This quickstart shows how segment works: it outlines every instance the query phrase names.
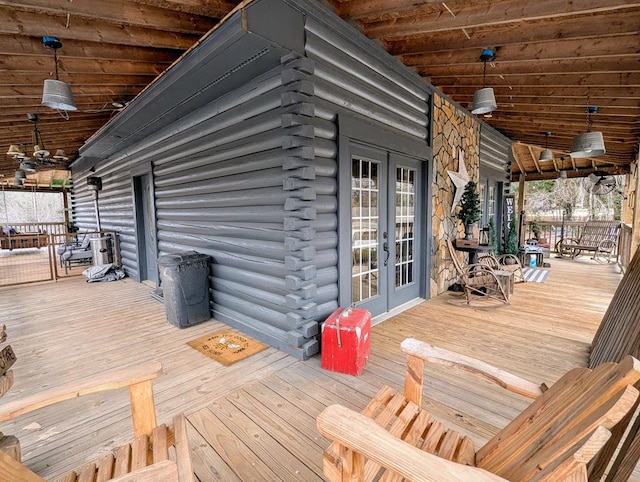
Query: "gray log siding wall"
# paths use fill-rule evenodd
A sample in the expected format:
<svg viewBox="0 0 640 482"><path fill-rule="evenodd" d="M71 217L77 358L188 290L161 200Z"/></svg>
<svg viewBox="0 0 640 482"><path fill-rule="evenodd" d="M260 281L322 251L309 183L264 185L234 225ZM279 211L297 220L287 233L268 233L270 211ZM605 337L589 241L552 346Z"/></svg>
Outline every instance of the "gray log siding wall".
<svg viewBox="0 0 640 482"><path fill-rule="evenodd" d="M210 280L212 314L218 319L298 357L307 358L318 351L319 323L338 307L338 236L337 161L338 117L341 113L368 120L429 143L429 90L407 72L399 72L397 64L387 68L387 61L362 38L358 46L350 43L341 24L338 35L326 23L307 17L307 57L286 56L277 68L201 108L138 145L96 165L96 172L74 172L73 210L80 229L94 229L95 217L91 193L86 186L87 175L102 176L103 190L99 193L102 228L118 231L122 262L129 276L138 277L131 171L145 162L153 165L157 232L159 254L191 249L213 256Z"/></svg>

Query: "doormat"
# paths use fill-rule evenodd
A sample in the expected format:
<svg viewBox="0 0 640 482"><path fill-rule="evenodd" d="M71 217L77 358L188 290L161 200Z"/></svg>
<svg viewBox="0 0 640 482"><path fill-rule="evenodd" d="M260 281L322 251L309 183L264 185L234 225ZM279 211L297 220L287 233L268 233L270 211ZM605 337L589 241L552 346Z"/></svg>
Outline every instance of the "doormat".
<svg viewBox="0 0 640 482"><path fill-rule="evenodd" d="M188 342L187 344L193 348L215 360L223 365L228 366L234 363L259 352L267 348L267 346L244 335L227 329L222 329Z"/></svg>
<svg viewBox="0 0 640 482"><path fill-rule="evenodd" d="M526 267L523 267L522 270L524 280L528 282L535 282L544 283L547 279L549 275L549 270L539 269L534 269Z"/></svg>

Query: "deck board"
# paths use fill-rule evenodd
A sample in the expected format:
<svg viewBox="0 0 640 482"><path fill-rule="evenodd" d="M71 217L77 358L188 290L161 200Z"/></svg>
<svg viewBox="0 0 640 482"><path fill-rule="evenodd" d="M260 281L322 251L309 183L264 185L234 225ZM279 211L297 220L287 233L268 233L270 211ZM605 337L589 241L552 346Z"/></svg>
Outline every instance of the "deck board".
<svg viewBox="0 0 640 482"><path fill-rule="evenodd" d="M153 383L159 421L165 422L178 412L186 412L195 473L199 481L270 480L321 480L322 450L329 444L315 429L315 418L324 407L335 402L360 410L384 383L399 388L403 382L405 357L398 346L405 337L411 336L482 359L536 382L552 383L571 367L586 365L591 340L621 277L614 265L597 264L586 259L573 261L551 258L551 273L546 283L518 283L510 305L495 309L480 309L461 306L459 294L446 294L418 305L372 328L372 353L362 376L356 377L321 370L319 356L303 363L272 348L226 368L187 346L186 342L225 326L214 320L181 330L166 322L163 306L149 296L150 288L129 279L108 283L88 284L78 277L55 282L0 288L0 313L18 360L14 366L16 381L6 400L103 369L125 366L148 360L161 360L165 374ZM19 436L27 465L49 479L130 439L131 435L126 392L100 394L70 401L63 406L51 407L2 425L1 430ZM526 406L527 400L464 373L428 364L426 372L424 405L438 418L460 430L480 446ZM42 428L26 430L34 422Z"/></svg>

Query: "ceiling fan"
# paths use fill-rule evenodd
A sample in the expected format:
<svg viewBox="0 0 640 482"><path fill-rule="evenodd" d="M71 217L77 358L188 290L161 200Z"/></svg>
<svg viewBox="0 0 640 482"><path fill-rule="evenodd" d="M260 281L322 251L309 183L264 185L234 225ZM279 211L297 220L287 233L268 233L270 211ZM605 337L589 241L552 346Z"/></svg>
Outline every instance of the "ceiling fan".
<svg viewBox="0 0 640 482"><path fill-rule="evenodd" d="M607 172L603 171L594 171L584 178L583 183L584 188L589 192L595 195L604 195L610 193L617 187L617 183L615 177Z"/></svg>

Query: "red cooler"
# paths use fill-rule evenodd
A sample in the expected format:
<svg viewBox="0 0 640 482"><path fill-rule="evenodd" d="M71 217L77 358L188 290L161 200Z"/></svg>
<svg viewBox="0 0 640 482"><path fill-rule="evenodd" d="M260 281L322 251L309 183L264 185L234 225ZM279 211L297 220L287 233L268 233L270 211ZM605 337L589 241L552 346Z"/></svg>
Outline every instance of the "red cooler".
<svg viewBox="0 0 640 482"><path fill-rule="evenodd" d="M366 364L370 350L371 315L367 310L351 308L347 309L340 307L330 315L323 325L322 330L322 369L353 375L360 375Z"/></svg>

